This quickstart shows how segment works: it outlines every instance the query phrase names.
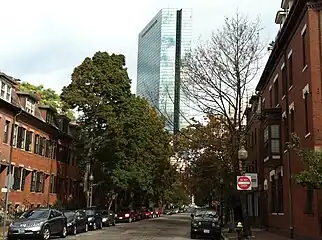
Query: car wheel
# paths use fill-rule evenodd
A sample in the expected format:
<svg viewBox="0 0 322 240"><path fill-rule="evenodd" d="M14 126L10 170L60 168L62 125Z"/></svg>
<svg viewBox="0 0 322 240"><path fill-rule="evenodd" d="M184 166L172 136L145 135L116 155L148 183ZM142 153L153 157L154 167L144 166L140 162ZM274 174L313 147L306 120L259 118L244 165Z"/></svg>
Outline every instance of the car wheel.
<svg viewBox="0 0 322 240"><path fill-rule="evenodd" d="M196 239L196 234L191 232L190 236L192 240L193 239Z"/></svg>
<svg viewBox="0 0 322 240"><path fill-rule="evenodd" d="M94 230L98 229L97 228L96 222L94 222L93 225L92 229L93 227L93 231Z"/></svg>
<svg viewBox="0 0 322 240"><path fill-rule="evenodd" d="M78 226L74 225L73 230L73 235L76 235L77 233L77 227Z"/></svg>
<svg viewBox="0 0 322 240"><path fill-rule="evenodd" d="M116 225L116 221L114 220L113 219L112 226L115 226Z"/></svg>
<svg viewBox="0 0 322 240"><path fill-rule="evenodd" d="M61 232L60 237L62 238L66 238L67 234L67 229L66 225L64 225Z"/></svg>
<svg viewBox="0 0 322 240"><path fill-rule="evenodd" d="M86 222L85 227L85 232L88 232L88 224Z"/></svg>
<svg viewBox="0 0 322 240"><path fill-rule="evenodd" d="M110 227L110 224L109 219L106 223L106 226L109 227Z"/></svg>
<svg viewBox="0 0 322 240"><path fill-rule="evenodd" d="M132 222L132 218L130 217L128 220L129 224L130 223Z"/></svg>
<svg viewBox="0 0 322 240"><path fill-rule="evenodd" d="M45 240L48 240L51 236L50 230L49 227L45 227L42 234L42 238Z"/></svg>

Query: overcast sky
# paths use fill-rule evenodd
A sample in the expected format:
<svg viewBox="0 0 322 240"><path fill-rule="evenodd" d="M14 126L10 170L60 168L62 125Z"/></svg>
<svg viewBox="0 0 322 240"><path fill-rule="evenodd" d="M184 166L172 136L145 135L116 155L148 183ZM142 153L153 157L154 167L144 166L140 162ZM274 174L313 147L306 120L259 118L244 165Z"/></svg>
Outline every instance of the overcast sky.
<svg viewBox="0 0 322 240"><path fill-rule="evenodd" d="M232 16L237 9L253 18L259 15L264 29L262 37L267 43L275 37L278 28L274 21L276 12L279 8L281 0L231 0L227 1L211 0L124 0L120 1L104 0L81 1L71 0L40 1L36 0L21 1L13 0L8 1L0 0L1 4L0 25L1 32L0 45L0 70L16 78L35 84L43 84L58 91L70 82L70 76L74 67L80 64L86 56L91 56L97 51L107 51L111 53L123 53L126 57L130 78L134 80L132 85L133 92L136 87L136 70L138 34L157 12L162 8L192 8L193 14L193 39L196 43L198 38L207 39L215 29L221 25L226 16Z"/></svg>

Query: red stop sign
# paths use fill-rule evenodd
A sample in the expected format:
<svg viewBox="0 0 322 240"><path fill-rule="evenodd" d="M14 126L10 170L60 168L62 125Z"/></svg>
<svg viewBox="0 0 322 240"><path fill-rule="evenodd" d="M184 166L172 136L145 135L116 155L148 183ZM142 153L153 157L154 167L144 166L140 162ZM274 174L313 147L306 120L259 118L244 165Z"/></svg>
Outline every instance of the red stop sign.
<svg viewBox="0 0 322 240"><path fill-rule="evenodd" d="M251 177L249 176L238 176L237 179L237 190L251 190L251 182L252 184Z"/></svg>

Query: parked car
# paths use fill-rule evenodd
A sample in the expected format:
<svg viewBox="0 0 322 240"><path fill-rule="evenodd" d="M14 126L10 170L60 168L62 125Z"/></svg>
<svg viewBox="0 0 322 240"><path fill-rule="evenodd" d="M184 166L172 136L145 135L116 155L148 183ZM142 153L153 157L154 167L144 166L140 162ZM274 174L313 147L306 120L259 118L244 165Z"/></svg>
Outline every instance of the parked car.
<svg viewBox="0 0 322 240"><path fill-rule="evenodd" d="M144 212L145 218L153 218L153 211L151 211L151 210L146 208L145 210L144 208Z"/></svg>
<svg viewBox="0 0 322 240"><path fill-rule="evenodd" d="M211 237L216 240L220 240L221 238L221 229L219 217L217 213L217 212L212 209L206 209L204 210L199 210L194 213L191 214L191 239L194 239L199 236L204 236Z"/></svg>
<svg viewBox="0 0 322 240"><path fill-rule="evenodd" d="M164 209L164 214L168 215L172 215L173 213L174 212L170 209L166 209L165 211Z"/></svg>
<svg viewBox="0 0 322 240"><path fill-rule="evenodd" d="M90 230L96 230L97 228L101 229L103 226L102 218L102 214L100 210L98 208L94 207L90 207L90 208L83 209L84 212L87 218L88 226Z"/></svg>
<svg viewBox="0 0 322 240"><path fill-rule="evenodd" d="M39 237L46 240L55 235L65 238L67 235L67 220L61 211L55 209L43 208L38 208L27 211L21 215L21 217L11 223L8 229L8 234L7 239L9 240L34 237Z"/></svg>
<svg viewBox="0 0 322 240"><path fill-rule="evenodd" d="M116 224L116 217L117 215L113 212L115 211L109 210L103 210L102 213L102 220L103 226L105 226L109 227L110 225L115 226Z"/></svg>
<svg viewBox="0 0 322 240"><path fill-rule="evenodd" d="M121 210L118 214L118 218L117 221L122 222L127 222L131 223L132 221L136 221L138 217L138 213L134 210L126 209Z"/></svg>
<svg viewBox="0 0 322 240"><path fill-rule="evenodd" d="M160 208L156 208L154 211L155 217L160 217L161 216L162 210Z"/></svg>
<svg viewBox="0 0 322 240"><path fill-rule="evenodd" d="M88 227L87 216L86 216L84 211L65 211L63 212L67 219L67 230L68 234L72 234L75 235L80 232L86 232L88 231Z"/></svg>

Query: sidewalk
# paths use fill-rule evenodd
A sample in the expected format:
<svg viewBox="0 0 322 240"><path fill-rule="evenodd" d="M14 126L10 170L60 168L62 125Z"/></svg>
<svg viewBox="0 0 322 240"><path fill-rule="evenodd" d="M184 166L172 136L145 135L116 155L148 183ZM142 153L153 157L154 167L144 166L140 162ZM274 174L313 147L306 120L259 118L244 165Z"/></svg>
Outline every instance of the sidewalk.
<svg viewBox="0 0 322 240"><path fill-rule="evenodd" d="M291 238L289 238L272 233L268 231L266 231L259 229L252 229L252 237L249 237L249 239L264 240L288 240ZM237 240L237 233L229 233L225 231L223 233L227 240Z"/></svg>

